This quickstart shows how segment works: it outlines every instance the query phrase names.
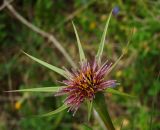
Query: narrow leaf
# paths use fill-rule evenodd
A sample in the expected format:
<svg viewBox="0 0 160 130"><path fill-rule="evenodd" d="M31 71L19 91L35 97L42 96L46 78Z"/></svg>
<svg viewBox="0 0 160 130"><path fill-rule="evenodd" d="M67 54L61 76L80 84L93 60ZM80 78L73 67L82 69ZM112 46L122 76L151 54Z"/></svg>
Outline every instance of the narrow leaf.
<svg viewBox="0 0 160 130"><path fill-rule="evenodd" d="M119 91L112 88L107 88L105 91L109 93L110 93L122 96L132 98L136 98L136 96L130 95L126 93L122 92Z"/></svg>
<svg viewBox="0 0 160 130"><path fill-rule="evenodd" d="M68 108L69 107L65 104L62 105L62 106L55 110L45 114L39 116L41 117L45 117L54 115L61 112L62 111Z"/></svg>
<svg viewBox="0 0 160 130"><path fill-rule="evenodd" d="M25 54L33 60L46 67L61 75L65 77L67 77L65 75L65 71L64 70L52 65L47 63L43 61L28 54L24 52L23 53Z"/></svg>
<svg viewBox="0 0 160 130"><path fill-rule="evenodd" d="M87 102L88 108L88 122L90 119L92 111L93 101L89 101Z"/></svg>
<svg viewBox="0 0 160 130"><path fill-rule="evenodd" d="M105 26L104 31L102 35L101 41L99 47L96 57L99 64L100 64L101 60L101 57L102 55L105 42L105 39L108 28L109 22L112 14L112 10L109 15L108 19Z"/></svg>
<svg viewBox="0 0 160 130"><path fill-rule="evenodd" d="M63 87L41 87L39 88L34 88L22 89L16 90L6 91L9 92L56 92Z"/></svg>
<svg viewBox="0 0 160 130"><path fill-rule="evenodd" d="M80 59L81 62L85 60L85 55L83 50L82 47L78 34L77 30L73 22L72 23L74 30L77 40L78 46L79 51Z"/></svg>
<svg viewBox="0 0 160 130"><path fill-rule="evenodd" d="M108 130L115 130L115 128L114 127L111 119L107 109L107 105L105 101L105 97L104 97L103 93L97 93L95 99L93 101L93 106L97 112L103 122L105 126Z"/></svg>

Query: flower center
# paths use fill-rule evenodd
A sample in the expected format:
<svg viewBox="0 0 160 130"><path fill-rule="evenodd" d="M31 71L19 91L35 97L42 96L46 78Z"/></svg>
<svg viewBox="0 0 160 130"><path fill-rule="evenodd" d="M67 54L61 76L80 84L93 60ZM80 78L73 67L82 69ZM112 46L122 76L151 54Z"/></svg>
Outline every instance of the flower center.
<svg viewBox="0 0 160 130"><path fill-rule="evenodd" d="M85 73L81 72L75 79L75 81L76 85L75 85L79 90L80 88L81 93L83 93L84 97L93 98L95 91L94 89L95 87L96 80L94 80L94 74L91 69L87 69Z"/></svg>

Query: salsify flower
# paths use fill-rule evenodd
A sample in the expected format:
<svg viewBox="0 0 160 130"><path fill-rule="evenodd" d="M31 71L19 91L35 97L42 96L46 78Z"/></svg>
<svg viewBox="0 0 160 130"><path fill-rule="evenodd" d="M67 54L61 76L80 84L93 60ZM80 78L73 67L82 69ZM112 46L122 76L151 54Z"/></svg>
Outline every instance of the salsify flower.
<svg viewBox="0 0 160 130"><path fill-rule="evenodd" d="M24 52L22 52L32 59L42 65L50 69L67 79L62 81L63 85L64 86L43 87L37 88L33 88L16 90L10 91L13 92L18 92L16 91L23 92L55 92L55 96L67 95L66 99L64 100L64 104L60 107L53 111L43 115L44 116L48 116L56 114L68 108L68 111L72 111L74 115L82 103L85 101L90 101L86 103L88 104L88 118L89 119L92 108L92 101L94 107L98 113L105 125L109 130L115 130L111 120L105 103L105 99L103 94L101 93L106 91L109 92L129 97L133 97L129 95L121 92L116 91L118 90L111 89L117 84L116 80L105 80L105 75L108 75L111 71L117 64L123 56L125 54L125 50L121 52L123 53L113 65L107 61L103 64L101 64L101 59L105 41L105 38L109 22L112 12L111 12L105 26L104 30L98 50L98 51L93 61L89 62L86 58L82 48L78 34L75 26L73 25L77 40L80 57L80 65L79 69L75 69L78 67L74 67L71 72L66 69L62 69L47 63Z"/></svg>
<svg viewBox="0 0 160 130"><path fill-rule="evenodd" d="M66 69L67 75L66 74L67 80L64 80L63 83L67 86L63 88L56 94L57 96L62 95L67 95L67 97L64 101L67 106L69 106L69 110L67 111L73 111L73 116L81 104L82 103L86 100L92 101L95 97L95 94L104 90L109 87L113 87L116 85L116 81L114 80L106 80L104 79L105 75L110 69L112 65L111 62L109 65L108 62L106 62L101 66L99 66L96 59L91 63L90 63L87 61L85 61L80 64L80 68L77 70L72 70L72 72L70 72L67 70Z"/></svg>

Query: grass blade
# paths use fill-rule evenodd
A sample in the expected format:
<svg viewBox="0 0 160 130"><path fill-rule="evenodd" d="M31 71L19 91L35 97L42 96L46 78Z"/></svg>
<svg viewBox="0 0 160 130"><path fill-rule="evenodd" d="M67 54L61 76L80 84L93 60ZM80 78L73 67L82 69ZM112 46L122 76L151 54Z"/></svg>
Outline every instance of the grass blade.
<svg viewBox="0 0 160 130"><path fill-rule="evenodd" d="M65 77L65 71L64 70L52 65L47 63L43 61L28 54L24 52L23 53L33 60L46 67L61 75Z"/></svg>
<svg viewBox="0 0 160 130"><path fill-rule="evenodd" d="M79 52L80 57L80 61L83 62L85 59L85 55L80 41L77 30L75 26L73 20L72 23L74 30L77 40Z"/></svg>
<svg viewBox="0 0 160 130"><path fill-rule="evenodd" d="M68 108L69 107L65 104L63 104L63 105L55 110L45 114L39 116L41 117L45 117L54 115Z"/></svg>
<svg viewBox="0 0 160 130"><path fill-rule="evenodd" d="M123 92L121 92L112 88L107 88L105 91L105 92L115 94L117 95L126 97L131 98L136 98L136 96L133 96Z"/></svg>
<svg viewBox="0 0 160 130"><path fill-rule="evenodd" d="M63 87L41 87L39 88L34 88L22 89L16 90L6 91L9 92L56 92Z"/></svg>
<svg viewBox="0 0 160 130"><path fill-rule="evenodd" d="M105 42L105 38L107 33L109 22L112 14L112 10L109 15L108 19L105 26L104 31L102 35L101 41L99 47L96 57L97 59L97 61L100 65L101 60L101 57L102 55Z"/></svg>

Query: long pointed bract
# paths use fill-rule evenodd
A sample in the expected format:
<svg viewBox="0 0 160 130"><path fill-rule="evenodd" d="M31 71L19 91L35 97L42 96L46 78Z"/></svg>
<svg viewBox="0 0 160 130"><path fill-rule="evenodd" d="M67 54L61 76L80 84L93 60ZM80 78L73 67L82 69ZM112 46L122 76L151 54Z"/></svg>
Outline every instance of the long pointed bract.
<svg viewBox="0 0 160 130"><path fill-rule="evenodd" d="M41 117L45 117L54 115L68 108L69 107L65 104L63 104L63 105L55 110L45 114L39 116Z"/></svg>
<svg viewBox="0 0 160 130"><path fill-rule="evenodd" d="M72 23L74 30L77 40L79 52L80 57L80 61L83 62L85 59L85 55L83 50L82 47L78 34L78 33L73 21L72 22Z"/></svg>
<svg viewBox="0 0 160 130"><path fill-rule="evenodd" d="M108 19L105 26L104 31L102 35L101 41L99 47L96 57L99 64L100 64L101 60L101 58L103 51L105 40L106 35L108 28L109 22L112 14L112 10L109 15Z"/></svg>
<svg viewBox="0 0 160 130"><path fill-rule="evenodd" d="M6 91L9 92L56 92L63 88L63 86L59 86L61 87L44 87L36 88L32 88L22 89L16 90Z"/></svg>
<svg viewBox="0 0 160 130"><path fill-rule="evenodd" d="M61 75L65 77L66 77L66 72L64 70L52 65L47 63L43 61L28 54L24 52L23 53L25 54L33 60L46 67Z"/></svg>
<svg viewBox="0 0 160 130"><path fill-rule="evenodd" d="M105 92L115 94L117 95L126 97L131 98L136 98L136 96L130 95L126 93L122 92L119 91L112 88L107 88L105 91Z"/></svg>

